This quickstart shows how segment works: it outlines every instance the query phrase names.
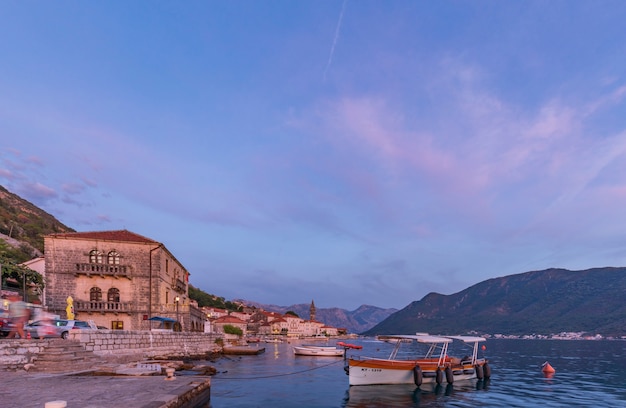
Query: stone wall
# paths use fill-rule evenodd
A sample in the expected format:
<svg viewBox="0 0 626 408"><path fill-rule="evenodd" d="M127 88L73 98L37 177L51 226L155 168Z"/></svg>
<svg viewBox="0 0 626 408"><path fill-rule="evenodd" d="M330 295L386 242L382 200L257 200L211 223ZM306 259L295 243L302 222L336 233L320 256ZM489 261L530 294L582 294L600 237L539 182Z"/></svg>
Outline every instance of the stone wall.
<svg viewBox="0 0 626 408"><path fill-rule="evenodd" d="M27 364L31 363L34 357L36 357L51 342L48 340L41 340L35 341L31 340L9 339L2 338L0 341L0 370L14 370L23 368Z"/></svg>
<svg viewBox="0 0 626 408"><path fill-rule="evenodd" d="M188 358L199 359L221 351L221 346L217 340L223 337L215 334L187 332L155 331L136 331L102 330L94 331L82 330L70 333L69 339L77 340L83 345L87 351L91 351L98 356L102 357L103 362L114 362L125 363L150 359L177 359ZM50 340L40 340L0 339L0 370L12 370L21 369L27 364L33 363L39 354L50 344Z"/></svg>
<svg viewBox="0 0 626 408"><path fill-rule="evenodd" d="M94 331L82 330L75 333L71 333L69 338L80 341L88 351L92 351L96 354L104 357L109 356L141 355L142 359L157 358L187 358L204 356L221 350L221 346L215 342L223 337L215 334L190 332L154 331L138 331L102 330Z"/></svg>

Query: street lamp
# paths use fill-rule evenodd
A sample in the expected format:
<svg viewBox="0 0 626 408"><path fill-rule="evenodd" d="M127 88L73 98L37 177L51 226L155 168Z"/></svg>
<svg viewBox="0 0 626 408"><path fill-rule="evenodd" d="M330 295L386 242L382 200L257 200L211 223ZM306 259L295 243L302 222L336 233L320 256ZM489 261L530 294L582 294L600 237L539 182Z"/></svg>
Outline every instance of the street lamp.
<svg viewBox="0 0 626 408"><path fill-rule="evenodd" d="M179 316L179 303L180 299L179 296L177 296L175 297L176 307L176 323L180 329Z"/></svg>

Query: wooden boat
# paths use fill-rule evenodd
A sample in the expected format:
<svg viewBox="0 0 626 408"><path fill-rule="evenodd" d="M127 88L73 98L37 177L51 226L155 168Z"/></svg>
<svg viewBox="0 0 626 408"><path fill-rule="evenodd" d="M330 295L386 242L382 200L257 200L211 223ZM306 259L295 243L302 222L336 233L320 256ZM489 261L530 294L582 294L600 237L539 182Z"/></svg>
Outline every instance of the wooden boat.
<svg viewBox="0 0 626 408"><path fill-rule="evenodd" d="M302 345L300 346L294 346L293 349L295 355L308 356L324 356L343 357L345 353L345 348L338 348L335 346L329 346L307 345Z"/></svg>
<svg viewBox="0 0 626 408"><path fill-rule="evenodd" d="M399 335L379 336L379 340L395 344L388 358L358 357L351 356L346 362L345 369L349 377L349 385L400 384L413 384L418 386L431 383L442 384L445 380L449 385L457 381L477 378L481 379L490 377L490 369L485 358L477 358L479 342L487 341L483 338L471 336L435 336L424 334L415 335ZM424 350L421 354L417 352L414 359L401 359L397 358L400 347L409 343L420 345ZM448 347L453 341L458 341L472 349L470 353L462 358L448 356Z"/></svg>
<svg viewBox="0 0 626 408"><path fill-rule="evenodd" d="M261 354L265 352L265 348L252 347L245 345L243 346L223 346L223 354L228 355L256 355Z"/></svg>

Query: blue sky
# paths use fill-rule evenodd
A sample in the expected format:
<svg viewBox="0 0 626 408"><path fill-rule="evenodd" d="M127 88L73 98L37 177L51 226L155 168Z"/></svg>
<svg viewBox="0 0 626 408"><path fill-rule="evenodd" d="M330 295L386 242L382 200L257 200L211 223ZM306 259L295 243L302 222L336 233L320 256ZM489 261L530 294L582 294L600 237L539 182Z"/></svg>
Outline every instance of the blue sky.
<svg viewBox="0 0 626 408"><path fill-rule="evenodd" d="M191 283L212 294L286 306L315 300L316 306L354 309L362 304L401 308L433 291L449 295L486 279L552 267L579 269L626 264L626 1L276 1L106 1L3 1L0 14L0 184L43 209L78 231L127 229L163 243L191 273Z"/></svg>

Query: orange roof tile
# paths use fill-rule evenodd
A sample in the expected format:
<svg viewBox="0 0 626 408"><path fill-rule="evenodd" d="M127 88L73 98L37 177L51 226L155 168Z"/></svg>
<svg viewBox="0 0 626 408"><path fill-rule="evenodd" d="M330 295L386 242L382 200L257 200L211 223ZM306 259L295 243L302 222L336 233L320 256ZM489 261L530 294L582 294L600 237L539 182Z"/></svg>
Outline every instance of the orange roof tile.
<svg viewBox="0 0 626 408"><path fill-rule="evenodd" d="M49 236L56 238L84 239L131 242L148 243L158 243L158 242L138 234L125 230L116 230L112 231L104 231L82 232L64 233L50 234Z"/></svg>
<svg viewBox="0 0 626 408"><path fill-rule="evenodd" d="M218 318L213 322L218 323L246 323L246 322L236 317L228 315L229 316L223 316Z"/></svg>

